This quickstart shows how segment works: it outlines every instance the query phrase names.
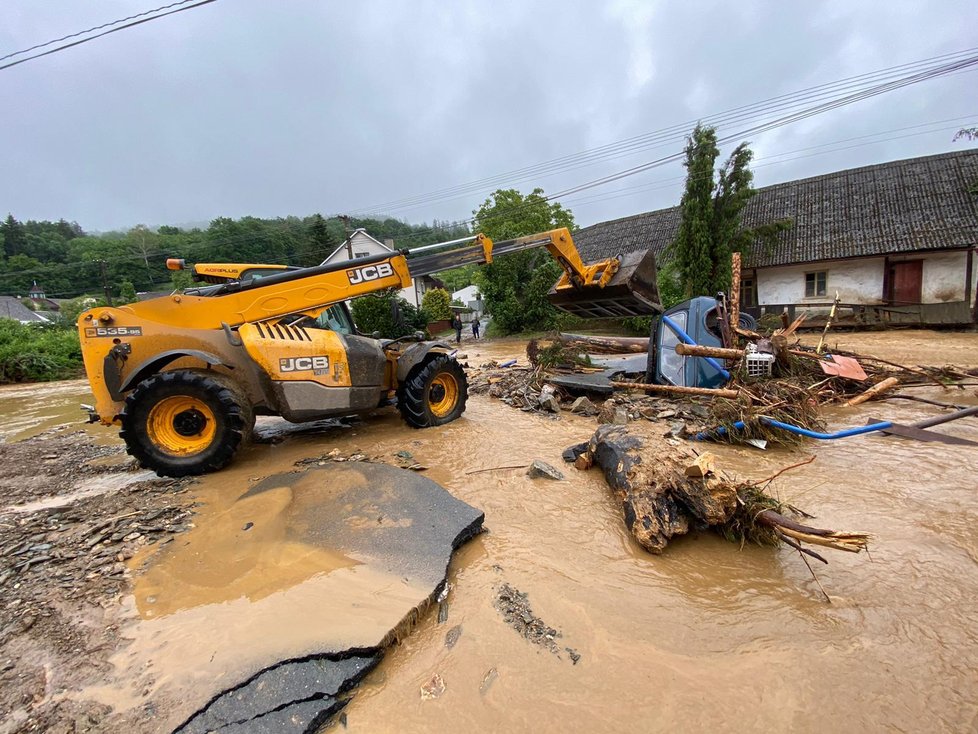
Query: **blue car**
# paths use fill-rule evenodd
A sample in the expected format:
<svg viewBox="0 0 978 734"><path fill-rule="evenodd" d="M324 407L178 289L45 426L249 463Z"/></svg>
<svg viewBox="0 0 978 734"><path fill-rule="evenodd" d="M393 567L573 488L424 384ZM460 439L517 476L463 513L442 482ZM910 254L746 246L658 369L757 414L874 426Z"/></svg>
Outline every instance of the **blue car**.
<svg viewBox="0 0 978 734"><path fill-rule="evenodd" d="M719 347L723 346L718 324L719 320L716 298L698 297L686 301L671 308L658 317L652 328L653 347L649 353L648 381L658 384L710 388L723 386L727 379L719 368L722 363L704 358L678 355L675 350L676 344L690 341L678 334L677 329L685 334L697 345ZM740 314L739 321L741 328L754 330L757 322L749 314Z"/></svg>

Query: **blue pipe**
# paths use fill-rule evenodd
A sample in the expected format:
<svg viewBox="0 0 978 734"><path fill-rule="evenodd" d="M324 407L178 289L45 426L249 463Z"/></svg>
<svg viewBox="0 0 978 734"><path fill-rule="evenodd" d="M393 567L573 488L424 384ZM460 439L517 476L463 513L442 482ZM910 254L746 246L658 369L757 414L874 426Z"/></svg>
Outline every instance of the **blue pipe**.
<svg viewBox="0 0 978 734"><path fill-rule="evenodd" d="M663 321L684 343L689 345L698 346L694 340L676 322L666 315L661 316ZM709 357L703 357L705 361L721 373L725 380L730 380L730 374L716 359Z"/></svg>
<svg viewBox="0 0 978 734"><path fill-rule="evenodd" d="M889 421L884 421L877 423L840 430L833 433L824 433L813 431L791 424L761 416L760 421L766 425L783 429L795 434L822 440L831 440L883 430L892 427L893 423ZM720 426L715 429L698 433L693 439L698 441L707 440L712 437L725 435L727 431L726 427ZM745 423L737 420L732 427L737 430L745 429Z"/></svg>

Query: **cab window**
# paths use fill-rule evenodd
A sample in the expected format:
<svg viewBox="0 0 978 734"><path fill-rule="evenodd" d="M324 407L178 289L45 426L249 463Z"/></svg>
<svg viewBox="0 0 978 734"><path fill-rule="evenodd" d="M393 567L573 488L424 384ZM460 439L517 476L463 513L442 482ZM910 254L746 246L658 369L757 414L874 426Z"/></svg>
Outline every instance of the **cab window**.
<svg viewBox="0 0 978 734"><path fill-rule="evenodd" d="M323 311L314 321L316 326L322 329L335 331L344 334L352 334L355 330L352 322L346 309L340 304L336 304Z"/></svg>

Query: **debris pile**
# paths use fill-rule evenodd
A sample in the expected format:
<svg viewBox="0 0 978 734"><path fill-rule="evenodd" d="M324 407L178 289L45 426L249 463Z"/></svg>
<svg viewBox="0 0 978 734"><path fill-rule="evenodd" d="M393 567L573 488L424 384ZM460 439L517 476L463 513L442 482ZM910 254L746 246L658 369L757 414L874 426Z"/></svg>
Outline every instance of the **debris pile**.
<svg viewBox="0 0 978 734"><path fill-rule="evenodd" d="M698 527L715 528L731 540L771 545L783 542L820 561L827 562L821 555L800 545L806 543L857 553L867 547L869 536L864 533L839 532L803 525L785 515L795 510L769 496L759 487L774 478L750 483L728 475L717 468L715 457L709 453L697 453L690 445L638 437L621 426L600 426L587 443L567 449L579 470L598 465L621 504L626 525L639 544L651 553L661 554L671 539Z"/></svg>
<svg viewBox="0 0 978 734"><path fill-rule="evenodd" d="M561 647L557 639L563 637L561 633L533 614L527 595L507 583L503 583L497 591L494 606L502 615L505 622L530 642L543 647L560 658ZM563 651L567 652L573 664L577 663L582 656L571 648L564 646Z"/></svg>
<svg viewBox="0 0 978 734"><path fill-rule="evenodd" d="M663 315L661 329L670 330L675 356L653 352L646 361L642 352L651 348L649 338L589 336L559 333L528 343L529 366L489 362L470 375L471 392L484 392L524 411L557 415L564 411L597 418L597 423L624 425L634 420L670 421L668 435L748 443L762 448L769 443L788 445L801 443L806 435L818 438L837 438L842 436L826 433L820 410L828 404L858 405L868 400L911 397L894 393L895 387L978 385L978 368L908 366L871 356L836 349L828 354L824 343L830 320L817 347L804 346L795 334L806 318L804 314L764 336L743 327L735 306L728 312L724 294L718 294L714 317L708 316L703 338L721 346L699 345L672 320ZM646 381L646 366L661 365L668 356L688 384L652 384ZM952 441L942 434L925 435L905 430L900 435L929 440ZM651 346L667 341L662 335ZM687 367L703 363L704 369Z"/></svg>

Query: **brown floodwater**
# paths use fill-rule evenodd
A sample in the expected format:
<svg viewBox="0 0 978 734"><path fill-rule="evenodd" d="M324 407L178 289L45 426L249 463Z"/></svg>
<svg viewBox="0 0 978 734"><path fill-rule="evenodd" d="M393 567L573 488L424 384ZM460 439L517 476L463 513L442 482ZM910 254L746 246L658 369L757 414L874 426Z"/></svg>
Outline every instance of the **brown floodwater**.
<svg viewBox="0 0 978 734"><path fill-rule="evenodd" d="M340 580L361 579L362 566L342 556L297 540L284 524L302 488L290 486L239 502L255 481L331 449L384 457L406 449L450 493L485 512L487 532L461 548L450 567L449 621L440 625L433 607L363 682L345 713L350 732L587 731L758 730L975 731L978 721L978 449L870 435L770 451L715 446L724 468L759 479L814 453L816 461L779 477L773 487L781 497L817 516L816 525L872 532L871 554L825 553L830 563L815 570L832 603L827 603L802 560L789 548L739 547L707 532L674 541L663 556L649 556L631 540L599 470L581 473L561 463L561 449L590 437L595 421L565 414L556 419L520 412L486 396L471 396L463 418L439 429L407 429L391 409L349 427L287 433L284 441L248 447L230 469L205 478L191 489L200 503L195 529L174 541L187 547L133 558L135 593L126 603L131 644L116 657L120 676L92 695L120 706L135 705L137 694L123 695L125 675L140 670L138 685L172 695L195 681L195 666L211 655L226 656L228 671L235 669L235 649L221 648L222 630L243 630L263 655L332 636L334 626L351 640L380 630L413 592L397 579L369 579L392 596L372 596L376 609L346 614L333 596ZM917 332L835 336L829 343L909 364L978 365L978 335ZM527 594L534 613L563 635L557 642L582 656L577 664L529 643L504 623L492 600L504 581ZM933 416L941 409L900 399L826 413L831 429L864 424L870 415L907 423ZM473 367L491 358L522 357L520 342L464 344ZM565 482L530 481L521 469L495 469L544 459L567 473ZM40 387L57 422L67 409L67 397L84 402L84 390L75 382L69 387ZM974 388L946 390L918 388L912 394L965 405L978 404ZM978 441L978 418L967 418L936 429ZM447 688L436 700L422 699L419 688L437 672ZM256 515L269 521L244 547L240 528ZM444 634L456 624L463 630L457 644L447 648ZM664 424L633 423L639 431L664 431ZM263 420L263 432L281 431L283 422ZM7 415L10 392L0 391L1 409ZM30 390L15 394L21 406Z"/></svg>

